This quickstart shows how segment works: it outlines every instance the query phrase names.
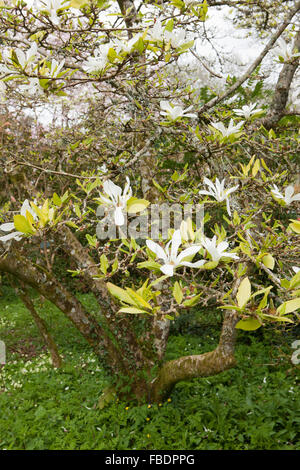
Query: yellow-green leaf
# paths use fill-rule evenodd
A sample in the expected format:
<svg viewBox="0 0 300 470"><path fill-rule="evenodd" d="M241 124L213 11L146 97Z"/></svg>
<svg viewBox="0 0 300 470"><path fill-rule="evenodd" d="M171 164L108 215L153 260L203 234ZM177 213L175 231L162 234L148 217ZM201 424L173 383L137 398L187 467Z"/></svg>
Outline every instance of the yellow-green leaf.
<svg viewBox="0 0 300 470"><path fill-rule="evenodd" d="M135 307L124 307L119 310L120 313L140 314L141 313L150 313L142 309Z"/></svg>
<svg viewBox="0 0 300 470"><path fill-rule="evenodd" d="M263 255L262 261L265 266L271 270L273 270L273 269L275 265L275 261L272 255L268 254L267 253L264 257Z"/></svg>
<svg viewBox="0 0 300 470"><path fill-rule="evenodd" d="M252 176L255 177L258 172L260 168L260 161L261 160L257 159L254 164L252 170Z"/></svg>
<svg viewBox="0 0 300 470"><path fill-rule="evenodd" d="M298 309L300 309L300 298L295 298L297 299L290 300L284 303L278 307L277 311L280 315L284 315L292 312Z"/></svg>
<svg viewBox="0 0 300 470"><path fill-rule="evenodd" d="M236 297L238 304L239 307L241 308L245 306L250 298L251 294L251 284L248 277L247 277L245 278L244 278L239 287L238 290Z"/></svg>
<svg viewBox="0 0 300 470"><path fill-rule="evenodd" d="M241 329L247 331L253 331L261 327L261 323L255 318L250 318L248 319L239 321L236 326L237 329Z"/></svg>
<svg viewBox="0 0 300 470"><path fill-rule="evenodd" d="M14 225L17 231L27 234L33 234L34 232L28 220L23 216L19 214L14 216Z"/></svg>
<svg viewBox="0 0 300 470"><path fill-rule="evenodd" d="M136 293L133 289L126 287L126 290L131 297L132 297L135 302L136 305L142 307L149 309L152 309L151 305L143 299L140 295Z"/></svg>
<svg viewBox="0 0 300 470"><path fill-rule="evenodd" d="M134 214L138 212L142 212L144 210L149 206L150 202L144 199L140 199L133 197L129 199L127 203L127 212L130 214Z"/></svg>
<svg viewBox="0 0 300 470"><path fill-rule="evenodd" d="M108 290L111 294L112 295L117 298L123 302L127 303L131 305L137 306L137 304L127 292L119 287L111 283L107 283L106 285L108 289Z"/></svg>
<svg viewBox="0 0 300 470"><path fill-rule="evenodd" d="M292 220L292 222L289 226L293 231L299 234L300 234L300 221L296 220Z"/></svg>
<svg viewBox="0 0 300 470"><path fill-rule="evenodd" d="M179 281L176 281L173 288L173 296L178 304L181 304L183 297L183 293L181 288L178 282Z"/></svg>

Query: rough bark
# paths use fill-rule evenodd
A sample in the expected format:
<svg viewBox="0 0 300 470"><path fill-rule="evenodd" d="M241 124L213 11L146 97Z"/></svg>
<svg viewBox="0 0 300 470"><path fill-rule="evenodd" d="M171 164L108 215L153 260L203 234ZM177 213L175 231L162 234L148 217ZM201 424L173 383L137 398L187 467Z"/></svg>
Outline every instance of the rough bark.
<svg viewBox="0 0 300 470"><path fill-rule="evenodd" d="M236 331L235 326L238 320L236 314L232 313L226 313L218 346L213 351L199 355L184 356L174 360L165 363L160 370L158 376L153 380L151 394L153 401L159 401L172 391L173 387L179 382L183 380L190 380L190 379L215 375L235 366L236 362L234 355L234 350L236 335Z"/></svg>
<svg viewBox="0 0 300 470"><path fill-rule="evenodd" d="M289 92L293 78L297 69L300 61L299 57L289 62L285 63L279 75L269 113L263 120L262 118L262 124L268 129L275 125L285 114L286 107L288 99ZM300 51L300 29L295 38L293 45L293 49Z"/></svg>
<svg viewBox="0 0 300 470"><path fill-rule="evenodd" d="M116 370L127 371L127 364L125 364L121 353L103 328L92 315L90 315L78 299L73 295L42 267L32 264L29 260L22 257L18 252L16 248L11 247L10 252L0 258L0 271L9 273L14 276L26 285L31 286L60 309L75 326L88 342L100 360L105 351L108 359L108 363Z"/></svg>

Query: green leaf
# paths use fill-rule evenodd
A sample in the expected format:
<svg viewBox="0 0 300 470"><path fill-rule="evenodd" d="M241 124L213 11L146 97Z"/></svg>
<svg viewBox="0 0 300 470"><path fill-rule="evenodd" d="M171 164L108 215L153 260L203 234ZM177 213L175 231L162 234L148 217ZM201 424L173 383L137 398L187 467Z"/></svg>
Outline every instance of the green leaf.
<svg viewBox="0 0 300 470"><path fill-rule="evenodd" d="M109 263L107 258L105 254L102 254L100 258L100 268L103 273L104 274L106 275L108 267L109 267Z"/></svg>
<svg viewBox="0 0 300 470"><path fill-rule="evenodd" d="M202 293L199 294L194 296L190 299L188 299L183 302L183 306L187 307L191 307L197 304L198 302L198 301L202 295Z"/></svg>
<svg viewBox="0 0 300 470"><path fill-rule="evenodd" d="M86 238L90 246L94 247L95 249L97 246L97 237L95 236L91 236L90 234L86 234Z"/></svg>
<svg viewBox="0 0 300 470"><path fill-rule="evenodd" d="M150 304L143 299L140 295L136 293L133 289L126 287L126 290L131 297L132 297L135 302L135 303L137 306L146 308L152 310L152 308Z"/></svg>
<svg viewBox="0 0 300 470"><path fill-rule="evenodd" d="M28 220L23 216L19 214L14 216L14 225L17 231L21 232L25 234L34 234L35 232Z"/></svg>
<svg viewBox="0 0 300 470"><path fill-rule="evenodd" d="M123 302L127 303L134 306L137 306L137 304L127 292L119 287L113 284L108 282L106 285L108 290L110 293L112 295Z"/></svg>
<svg viewBox="0 0 300 470"><path fill-rule="evenodd" d="M271 270L273 270L273 269L275 265L275 261L272 255L268 254L267 253L264 257L263 255L262 261L265 266Z"/></svg>
<svg viewBox="0 0 300 470"><path fill-rule="evenodd" d="M299 234L300 234L300 221L296 220L292 220L292 222L289 226L293 231Z"/></svg>
<svg viewBox="0 0 300 470"><path fill-rule="evenodd" d="M293 312L298 309L300 309L300 298L295 298L297 299L288 300L290 301L285 302L278 307L277 312L277 313L281 315L285 315L289 313Z"/></svg>
<svg viewBox="0 0 300 470"><path fill-rule="evenodd" d="M183 297L183 293L181 288L178 282L179 281L176 281L173 288L173 296L178 304L181 304Z"/></svg>
<svg viewBox="0 0 300 470"><path fill-rule="evenodd" d="M239 307L242 308L245 306L250 298L251 294L251 284L248 277L247 277L245 278L244 278L239 287L238 290L236 297L238 304Z"/></svg>
<svg viewBox="0 0 300 470"><path fill-rule="evenodd" d="M54 204L59 207L62 205L62 201L60 197L56 194L58 193L54 193L53 196L53 198L52 199Z"/></svg>
<svg viewBox="0 0 300 470"><path fill-rule="evenodd" d="M142 262L137 264L137 266L139 269L146 268L152 270L159 270L161 267L161 265L154 261L150 260L148 261Z"/></svg>
<svg viewBox="0 0 300 470"><path fill-rule="evenodd" d="M122 313L138 314L143 313L150 314L147 311L136 307L124 307L120 309L119 312Z"/></svg>
<svg viewBox="0 0 300 470"><path fill-rule="evenodd" d="M247 331L253 331L261 327L261 323L255 318L249 318L251 319L241 320L239 321L236 326L237 329L241 329Z"/></svg>
<svg viewBox="0 0 300 470"><path fill-rule="evenodd" d="M130 214L134 214L138 212L142 212L144 210L149 206L150 202L144 199L139 199L135 197L133 197L129 199L127 203L127 212Z"/></svg>

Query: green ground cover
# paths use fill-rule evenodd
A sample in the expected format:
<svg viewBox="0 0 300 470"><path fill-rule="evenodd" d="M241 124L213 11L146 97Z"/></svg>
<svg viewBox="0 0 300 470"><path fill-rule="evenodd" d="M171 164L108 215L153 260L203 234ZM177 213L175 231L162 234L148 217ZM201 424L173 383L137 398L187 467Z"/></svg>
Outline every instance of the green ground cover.
<svg viewBox="0 0 300 470"><path fill-rule="evenodd" d="M29 314L11 290L4 286L0 300L0 338L7 344L7 364L0 369L0 449L60 449L153 450L260 449L281 449L300 450L300 366L291 365L291 343L300 337L300 327L283 331L271 326L251 333L239 331L236 356L238 361L237 367L214 377L204 378L178 384L169 398L161 404L147 404L140 406L114 400L102 409L97 408L99 396L108 383L105 374L89 347L73 327L56 308L47 302L42 303L36 298L36 306L46 320L64 358L64 366L59 370L53 369L38 332ZM174 325L169 343L167 359L172 359L180 355L205 352L214 348L217 343L220 327L220 319L209 313L202 312L188 316ZM81 300L96 312L96 307L91 296L80 294Z"/></svg>

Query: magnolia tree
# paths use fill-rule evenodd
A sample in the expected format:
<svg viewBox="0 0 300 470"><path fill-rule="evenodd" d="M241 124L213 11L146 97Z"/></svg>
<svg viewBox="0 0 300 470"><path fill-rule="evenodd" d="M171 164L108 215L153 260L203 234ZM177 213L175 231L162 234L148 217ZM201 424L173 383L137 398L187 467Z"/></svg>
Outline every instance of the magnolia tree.
<svg viewBox="0 0 300 470"><path fill-rule="evenodd" d="M228 6L235 9L234 21L246 27L253 1L186 1L154 2L66 0L1 1L1 32L0 81L1 99L8 114L2 126L2 183L1 202L0 271L7 274L36 322L47 344L55 366L62 364L59 353L44 321L39 317L27 288L32 287L56 305L80 331L110 375L114 389L121 395L140 400L159 401L180 381L219 373L235 365L234 350L237 330L255 330L269 323L283 326L295 324L299 319L300 298L299 245L300 222L297 213L300 197L297 169L299 147L297 95L292 95L300 55L299 1L254 3L258 49L257 58L236 76L226 76L222 86L217 85L221 70L197 53L196 40L213 43L207 32L206 23L216 10ZM170 325L177 316L196 306L204 311L208 309L223 312L223 326L216 350L164 361ZM14 131L14 110L23 106L35 110L48 107L56 117L59 109L56 129L47 133L36 125L25 139ZM70 263L64 279L71 275L81 278L98 303L100 312L93 314L79 301L67 282L59 281L55 271L55 257L63 252ZM275 88L265 83L266 73L263 68L267 59L269 71L278 70ZM197 61L198 82L186 73L192 57ZM67 117L72 110L76 124L63 125L65 109Z"/></svg>

